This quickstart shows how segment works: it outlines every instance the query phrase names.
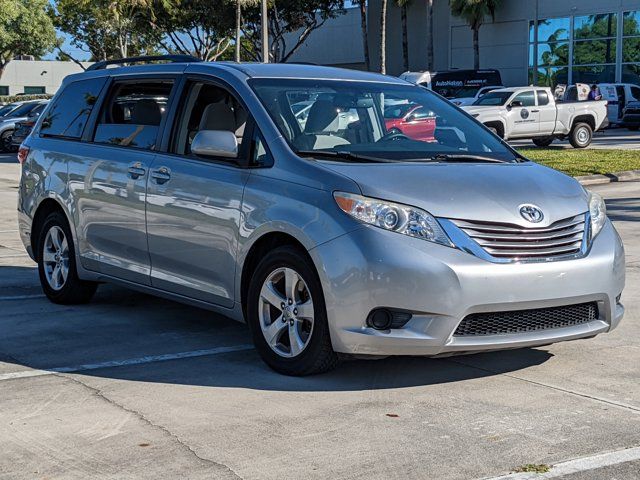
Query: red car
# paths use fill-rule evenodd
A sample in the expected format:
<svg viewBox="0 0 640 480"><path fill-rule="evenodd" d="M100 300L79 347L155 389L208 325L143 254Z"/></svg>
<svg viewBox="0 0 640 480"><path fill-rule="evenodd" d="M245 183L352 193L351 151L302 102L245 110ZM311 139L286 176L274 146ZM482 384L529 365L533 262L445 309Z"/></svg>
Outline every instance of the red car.
<svg viewBox="0 0 640 480"><path fill-rule="evenodd" d="M420 141L431 142L435 141L434 134L436 126L436 118L432 111L420 105L412 104L400 104L387 106L384 111L385 122L388 133L401 133L412 139Z"/></svg>

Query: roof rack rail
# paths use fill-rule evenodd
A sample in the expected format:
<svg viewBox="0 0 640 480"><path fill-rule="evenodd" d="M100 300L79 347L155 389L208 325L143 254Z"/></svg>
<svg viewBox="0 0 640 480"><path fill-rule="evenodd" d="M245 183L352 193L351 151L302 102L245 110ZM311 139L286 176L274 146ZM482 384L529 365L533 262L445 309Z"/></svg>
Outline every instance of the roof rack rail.
<svg viewBox="0 0 640 480"><path fill-rule="evenodd" d="M156 56L140 56L124 58L120 59L108 60L97 62L87 68L87 71L91 71L104 69L110 65L121 65L127 63L135 63L159 61L166 61L172 63L182 63L201 62L202 60L196 57L189 55L160 55Z"/></svg>

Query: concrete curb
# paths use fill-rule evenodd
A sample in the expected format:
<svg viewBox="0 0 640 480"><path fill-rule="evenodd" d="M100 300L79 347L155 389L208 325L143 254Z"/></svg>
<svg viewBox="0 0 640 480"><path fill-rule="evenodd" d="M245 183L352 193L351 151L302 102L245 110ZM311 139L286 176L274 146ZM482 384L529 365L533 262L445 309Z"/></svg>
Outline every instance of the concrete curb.
<svg viewBox="0 0 640 480"><path fill-rule="evenodd" d="M617 182L637 181L640 180L640 170L631 170L629 171L625 171L608 174L600 174L585 176L578 176L574 177L583 185L593 185Z"/></svg>

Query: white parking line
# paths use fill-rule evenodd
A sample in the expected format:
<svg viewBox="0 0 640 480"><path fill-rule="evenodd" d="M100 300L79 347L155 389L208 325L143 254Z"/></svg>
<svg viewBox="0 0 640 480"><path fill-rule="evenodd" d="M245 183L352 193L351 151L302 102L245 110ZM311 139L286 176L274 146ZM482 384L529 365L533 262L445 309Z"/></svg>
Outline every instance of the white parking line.
<svg viewBox="0 0 640 480"><path fill-rule="evenodd" d="M546 473L515 473L497 477L492 477L484 480L538 480L558 478L568 475L625 463L640 460L640 447L635 447L624 449L568 461L559 463L555 465Z"/></svg>
<svg viewBox="0 0 640 480"><path fill-rule="evenodd" d="M43 294L33 294L29 295L24 295L6 296L4 297L0 296L0 301L26 300L45 297L45 295Z"/></svg>
<svg viewBox="0 0 640 480"><path fill-rule="evenodd" d="M85 371L134 365L138 365L172 360L216 355L254 349L253 345L247 344L243 344L233 346L219 347L208 349L166 354L147 356L123 360L109 361L105 362L63 367L58 367L45 370L36 369L0 374L0 381L40 376L50 375L58 373L79 373Z"/></svg>

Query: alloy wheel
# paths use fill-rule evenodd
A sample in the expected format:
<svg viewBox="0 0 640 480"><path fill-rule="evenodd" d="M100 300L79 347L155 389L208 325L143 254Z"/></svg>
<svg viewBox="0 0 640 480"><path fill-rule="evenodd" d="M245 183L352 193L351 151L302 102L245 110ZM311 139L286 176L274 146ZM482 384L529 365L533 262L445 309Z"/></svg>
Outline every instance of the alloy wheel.
<svg viewBox="0 0 640 480"><path fill-rule="evenodd" d="M301 354L310 342L313 331L314 321L314 307L310 291L304 279L294 270L290 268L284 267L275 270L265 278L260 294L258 314L261 328L264 337L271 349L279 355L286 358L292 358Z"/></svg>
<svg viewBox="0 0 640 480"><path fill-rule="evenodd" d="M67 280L69 272L69 245L64 231L58 226L52 226L46 234L42 256L45 277L49 285L53 290L58 291L63 288Z"/></svg>

